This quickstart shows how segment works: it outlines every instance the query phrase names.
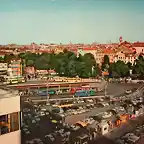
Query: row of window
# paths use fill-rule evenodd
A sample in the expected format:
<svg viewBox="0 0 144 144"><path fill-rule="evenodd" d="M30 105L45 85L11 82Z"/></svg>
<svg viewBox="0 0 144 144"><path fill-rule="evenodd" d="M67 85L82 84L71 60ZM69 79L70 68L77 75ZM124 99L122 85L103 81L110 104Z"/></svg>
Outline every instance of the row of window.
<svg viewBox="0 0 144 144"><path fill-rule="evenodd" d="M18 112L14 112L16 113L13 113L5 115L0 116L0 135L8 133L19 130L20 128L20 113Z"/></svg>
<svg viewBox="0 0 144 144"><path fill-rule="evenodd" d="M118 57L118 59L131 59L135 60L137 58L131 57Z"/></svg>

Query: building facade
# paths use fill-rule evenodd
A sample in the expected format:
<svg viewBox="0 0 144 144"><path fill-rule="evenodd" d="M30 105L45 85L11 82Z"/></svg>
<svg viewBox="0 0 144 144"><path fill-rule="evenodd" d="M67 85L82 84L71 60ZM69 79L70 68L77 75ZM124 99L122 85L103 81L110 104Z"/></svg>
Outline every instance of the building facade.
<svg viewBox="0 0 144 144"><path fill-rule="evenodd" d="M0 63L0 71L7 71L8 67L8 64L6 63Z"/></svg>
<svg viewBox="0 0 144 144"><path fill-rule="evenodd" d="M0 89L0 143L3 144L11 144L9 143L17 144L21 144L21 138L20 121L20 96L17 94L11 91Z"/></svg>
<svg viewBox="0 0 144 144"><path fill-rule="evenodd" d="M114 62L117 62L119 60L123 61L124 63L128 63L129 62L133 65L137 57L137 55L135 54L127 54L122 52L124 51L120 51L118 52L117 52L114 58Z"/></svg>
<svg viewBox="0 0 144 144"><path fill-rule="evenodd" d="M12 60L9 66L10 69L11 67L12 72L12 76L21 76L22 74L22 67L21 60Z"/></svg>

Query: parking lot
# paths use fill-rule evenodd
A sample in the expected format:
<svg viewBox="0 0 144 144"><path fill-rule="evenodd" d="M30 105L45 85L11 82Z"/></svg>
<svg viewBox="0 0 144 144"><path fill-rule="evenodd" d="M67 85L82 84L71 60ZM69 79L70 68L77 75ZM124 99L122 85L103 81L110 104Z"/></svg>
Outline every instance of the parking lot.
<svg viewBox="0 0 144 144"><path fill-rule="evenodd" d="M82 100L74 101L74 105L73 106L68 108L67 106L66 108L60 107L55 107L51 105L53 104L38 103L24 103L23 101L22 110L23 119L22 132L22 138L23 144L27 143L31 144L35 142L37 144L41 142L41 144L53 143L57 144L58 143L72 143L72 144L77 142L82 143L82 141L88 141L97 137L99 137L100 133L93 128L88 128L92 125L95 125L92 127L97 127L99 125L100 127L100 121L104 120L108 122L109 120L113 120L117 119L117 114L122 114L131 113L136 106L130 107L128 112L128 110L124 105L129 103L125 101L121 102L123 103L116 102L112 103L109 101L109 102L105 99L94 100L92 99L87 99L86 101ZM130 101L135 105L134 102L136 103L140 102L143 103L143 99L137 99ZM79 125L78 121L79 122L84 124L83 126ZM129 88L127 88L123 90L127 90ZM59 105L57 104L55 103L55 105Z"/></svg>

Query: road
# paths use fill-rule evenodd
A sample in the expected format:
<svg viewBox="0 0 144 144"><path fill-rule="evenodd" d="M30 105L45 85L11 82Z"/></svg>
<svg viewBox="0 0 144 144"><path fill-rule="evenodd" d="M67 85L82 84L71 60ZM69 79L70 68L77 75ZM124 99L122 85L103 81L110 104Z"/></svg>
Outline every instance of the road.
<svg viewBox="0 0 144 144"><path fill-rule="evenodd" d="M123 94L124 94L125 90L132 89L132 88L136 88L140 87L140 84L123 84L119 83L113 84L115 83L109 83L106 89L106 95L110 95L117 96ZM56 99L67 98L71 98L74 96L69 94L68 94L65 94L61 95L54 95L50 96L50 99ZM40 101L44 101L48 99L45 97L39 97L35 96L37 97L31 96L33 97L28 97L31 98L33 100L38 101L36 102ZM103 96L105 95L105 91L100 91L102 92L97 92L95 96Z"/></svg>
<svg viewBox="0 0 144 144"><path fill-rule="evenodd" d="M118 83L114 84L115 83L109 83L106 90L106 94L109 95L118 95L123 94L126 90L134 88L136 88L140 87L140 84L122 84ZM68 95L52 95L54 96L49 97L53 99L60 98L60 96L64 98L69 97L71 96ZM101 95L99 96L104 96L105 95L105 91L100 91L102 92L97 92L96 95L98 96Z"/></svg>
<svg viewBox="0 0 144 144"><path fill-rule="evenodd" d="M124 91L134 88L136 88L140 87L140 84L130 84L126 83L128 84L122 83L109 83L106 90L106 94L109 95L118 95L124 93ZM103 90L102 92L98 92L98 95L104 95L105 92Z"/></svg>

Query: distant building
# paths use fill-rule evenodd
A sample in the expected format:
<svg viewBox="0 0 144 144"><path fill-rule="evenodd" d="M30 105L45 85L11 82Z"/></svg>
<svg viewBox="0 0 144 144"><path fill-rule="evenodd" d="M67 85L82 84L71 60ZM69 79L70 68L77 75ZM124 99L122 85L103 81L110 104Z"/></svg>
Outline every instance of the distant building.
<svg viewBox="0 0 144 144"><path fill-rule="evenodd" d="M36 70L35 69L34 67L25 67L25 71L24 69L25 73L25 74L30 75L34 75Z"/></svg>
<svg viewBox="0 0 144 144"><path fill-rule="evenodd" d="M135 61L137 57L135 54L126 54L122 52L124 51L121 51L117 53L116 54L114 58L114 62L117 62L119 60L123 61L124 63L128 63L129 62L133 64L134 64Z"/></svg>
<svg viewBox="0 0 144 144"><path fill-rule="evenodd" d="M137 54L144 53L144 42L136 42L132 44L133 48L135 49Z"/></svg>

